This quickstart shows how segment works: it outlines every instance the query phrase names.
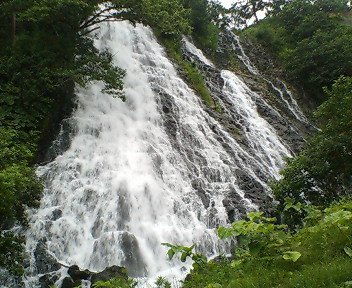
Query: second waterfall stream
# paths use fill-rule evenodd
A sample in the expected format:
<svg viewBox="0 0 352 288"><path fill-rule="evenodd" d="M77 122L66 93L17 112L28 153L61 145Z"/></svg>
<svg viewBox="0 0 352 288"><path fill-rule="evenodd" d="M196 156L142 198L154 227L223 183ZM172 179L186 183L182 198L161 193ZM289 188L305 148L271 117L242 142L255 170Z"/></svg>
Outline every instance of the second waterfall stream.
<svg viewBox="0 0 352 288"><path fill-rule="evenodd" d="M117 265L127 267L130 276L154 279L159 275L181 279L187 273L190 263L184 264L177 260L169 261L166 254L167 248L160 244L164 242L188 246L195 243L199 252L212 256L228 251L228 246L216 237L215 228L237 218L240 213L258 208L259 200L268 196L268 180L278 177L278 172L283 164L282 157L291 155L288 145L278 136L273 128L257 111L255 99L256 95L231 71L221 71L223 101L227 103L223 108L224 112L235 116L242 129L237 133L232 133L207 110L193 90L184 82L149 28L141 25L132 26L127 21L102 25L95 47L108 50L114 55L115 64L127 71L124 83L125 102L101 92L102 83L95 83L86 89L77 89L76 109L67 121L71 129L70 146L52 161L38 168L37 173L46 185L40 208L30 212L30 228L28 232L26 248L30 259L27 288L37 287L38 278L42 273L36 262L38 244L45 248L47 253L66 266L75 265L93 271L102 271L106 266ZM257 189L248 195L248 182ZM259 194L256 199L254 192Z"/></svg>

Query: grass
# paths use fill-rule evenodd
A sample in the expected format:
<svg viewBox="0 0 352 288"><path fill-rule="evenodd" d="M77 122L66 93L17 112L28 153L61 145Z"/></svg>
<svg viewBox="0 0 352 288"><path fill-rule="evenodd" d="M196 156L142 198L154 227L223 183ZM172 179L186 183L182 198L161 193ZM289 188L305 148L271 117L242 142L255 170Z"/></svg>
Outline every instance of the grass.
<svg viewBox="0 0 352 288"><path fill-rule="evenodd" d="M167 50L169 56L175 60L177 64L181 67L187 78L190 84L197 93L197 94L203 101L206 106L213 109L219 113L223 113L223 112L219 104L215 102L211 96L209 91L206 85L204 78L199 70L194 63L183 59L179 41L175 41L175 39L164 38L159 35L159 39L160 39L163 45Z"/></svg>

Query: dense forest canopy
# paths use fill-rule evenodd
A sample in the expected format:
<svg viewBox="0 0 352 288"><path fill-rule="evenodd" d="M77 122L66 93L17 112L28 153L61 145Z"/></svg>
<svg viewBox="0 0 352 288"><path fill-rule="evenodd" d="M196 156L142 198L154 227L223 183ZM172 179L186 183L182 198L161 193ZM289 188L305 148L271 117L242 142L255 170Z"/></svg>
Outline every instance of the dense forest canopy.
<svg viewBox="0 0 352 288"><path fill-rule="evenodd" d="M25 210L29 207L34 208L38 206L43 186L35 176L33 165L38 151L38 143L45 138L52 122L60 118L64 104L72 98L74 85L85 86L92 81L103 81L104 91L124 100L123 87L124 69L113 65L112 56L108 51L100 51L94 47L92 36L102 22L128 20L134 23L140 22L151 26L158 35L177 52L181 34L192 34L196 42L211 56L217 52L218 33L235 25L247 28L234 31L266 49L286 73L288 81L300 88L319 105L316 115L320 130L307 143L301 154L287 161L287 168L282 171L282 179L273 183L272 188L278 201L277 212L290 230L297 230L297 226L307 222L303 218L311 212L300 208L314 204L324 207L346 195L351 194L352 156L352 25L351 6L347 0L248 0L234 3L231 8L225 9L219 1L195 0L3 0L0 4L0 197L0 265L19 277L23 272L23 236L8 229L17 225L26 226ZM183 68L198 92L211 99L204 87L201 76L192 66L180 59L176 62ZM259 19L258 13L266 12L265 19ZM264 218L257 218L256 222L265 223ZM250 19L254 19L254 24L247 27ZM224 265L222 272L227 273L228 266ZM350 211L350 205L346 204L343 209ZM344 222L351 215L345 215ZM175 59L181 55L174 53Z"/></svg>

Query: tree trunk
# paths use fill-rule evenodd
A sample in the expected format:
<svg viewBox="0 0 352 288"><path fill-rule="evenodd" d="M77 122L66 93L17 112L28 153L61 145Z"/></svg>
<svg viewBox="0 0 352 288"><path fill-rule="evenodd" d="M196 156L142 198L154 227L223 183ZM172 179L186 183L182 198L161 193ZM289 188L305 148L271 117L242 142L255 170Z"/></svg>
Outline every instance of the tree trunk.
<svg viewBox="0 0 352 288"><path fill-rule="evenodd" d="M252 2L252 9L253 15L255 18L255 23L257 24L259 21L257 15L258 9L257 11L256 3L254 2Z"/></svg>
<svg viewBox="0 0 352 288"><path fill-rule="evenodd" d="M257 16L257 12L254 12L255 22L257 25L259 21L259 20Z"/></svg>

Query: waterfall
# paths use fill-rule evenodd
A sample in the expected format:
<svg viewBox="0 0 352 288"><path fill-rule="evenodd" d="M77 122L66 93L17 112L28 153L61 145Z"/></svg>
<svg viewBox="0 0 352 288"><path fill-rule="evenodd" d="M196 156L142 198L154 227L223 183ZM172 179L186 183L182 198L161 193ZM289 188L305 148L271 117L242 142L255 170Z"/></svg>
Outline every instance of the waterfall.
<svg viewBox="0 0 352 288"><path fill-rule="evenodd" d="M269 194L267 183L269 179L278 177L278 170L283 166L282 157L291 155L286 145L267 121L257 112L255 94L231 71L221 71L223 100L238 123L239 131L230 131L206 109L197 95L180 77L150 29L139 24L133 26L127 22L103 24L95 44L98 49L108 49L114 56L115 64L126 70L125 85L126 103L101 92L102 84L98 82L85 89L77 89L77 108L68 121L72 128L71 146L51 162L38 168L37 173L46 186L39 210L29 211L30 220L26 248L31 260L25 287L37 287L38 276L50 271L43 271L36 261L38 245L44 245L47 253L61 263L67 265L77 264L81 268L98 271L115 264L127 267L130 276L152 278L161 275L173 275L180 279L185 273L184 264L177 260L169 261L166 256L167 248L162 246L162 242L184 245L196 244L198 251L212 257L228 249L226 242L220 241L215 233L214 228L234 220L242 213L257 209ZM209 60L206 65L214 65Z"/></svg>
<svg viewBox="0 0 352 288"><path fill-rule="evenodd" d="M249 58L246 54L240 41L238 36L230 31L230 33L233 41L232 46L233 51L237 51L237 57L243 64L250 73L259 77L263 79L279 97L278 101L282 101L282 102L287 108L290 114L297 120L309 126L311 125L299 106L295 99L293 98L292 94L284 82L279 79L275 79L277 83L276 85L266 77L262 75Z"/></svg>

